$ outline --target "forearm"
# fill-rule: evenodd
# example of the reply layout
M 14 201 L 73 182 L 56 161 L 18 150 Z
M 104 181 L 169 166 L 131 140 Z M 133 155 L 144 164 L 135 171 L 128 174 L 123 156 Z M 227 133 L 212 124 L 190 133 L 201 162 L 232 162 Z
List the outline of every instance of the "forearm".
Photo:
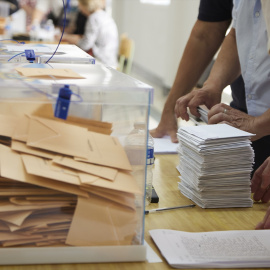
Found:
M 254 133 L 256 133 L 257 137 L 261 138 L 262 137 L 269 135 L 270 135 L 270 110 L 269 108 L 266 112 L 261 115 L 257 117 L 255 117 L 254 126 Z
M 176 100 L 182 96 L 190 92 L 194 87 L 198 81 L 204 71 L 214 56 L 224 39 L 227 28 L 231 21 L 227 21 L 215 23 L 203 22 L 198 20 L 195 24 L 193 28 L 189 39 L 186 46 L 177 71 L 174 83 L 169 94 L 166 102 L 164 108 L 164 112 L 169 111 L 173 112 Z
M 39 24 L 42 20 L 44 18 L 45 14 L 43 11 L 36 9 L 34 9 L 32 17 L 32 24 Z
M 233 27 L 230 32 L 226 37 L 222 45 L 221 49 L 213 67 L 209 76 L 209 77 L 205 83 L 205 85 L 212 86 L 216 89 L 222 92 L 226 86 L 231 84 L 234 80 L 238 78 L 241 73 L 241 69 L 239 60 L 238 55 L 236 41 L 235 30 Z
M 25 11 L 28 16 L 32 16 L 34 10 L 33 7 L 31 7 L 27 5 L 21 5 L 20 8 L 21 8 Z

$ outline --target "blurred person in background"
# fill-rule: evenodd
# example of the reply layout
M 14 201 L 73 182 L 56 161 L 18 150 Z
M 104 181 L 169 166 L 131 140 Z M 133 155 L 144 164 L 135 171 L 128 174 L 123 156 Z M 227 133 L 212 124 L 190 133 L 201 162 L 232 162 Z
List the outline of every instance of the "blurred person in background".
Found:
M 9 14 L 7 15 L 12 15 L 14 13 L 19 10 L 19 4 L 18 0 L 0 0 L 0 4 L 1 2 L 5 2 L 9 3 Z
M 21 8 L 25 11 L 26 15 L 26 28 L 28 29 L 32 22 L 32 19 L 33 13 L 35 9 L 37 0 L 19 0 L 19 4 L 20 8 Z
M 81 13 L 87 17 L 85 28 L 83 35 L 73 35 L 66 34 L 63 36 L 63 40 L 76 45 L 82 49 L 87 52 L 103 64 L 116 68 L 118 63 L 118 58 L 117 60 L 118 53 L 119 41 L 118 30 L 115 22 L 111 16 L 105 11 L 105 0 L 78 0 L 79 4 L 78 6 Z
M 66 31 L 72 33 L 74 30 L 76 17 L 78 12 L 78 4 L 77 0 L 36 0 L 36 4 L 32 14 L 32 21 L 28 28 L 28 32 L 34 27 L 38 25 L 39 26 L 45 21 L 49 20 L 49 19 L 53 21 L 55 27 L 62 27 L 64 18 L 64 8 L 63 6 L 65 2 L 66 12 Z

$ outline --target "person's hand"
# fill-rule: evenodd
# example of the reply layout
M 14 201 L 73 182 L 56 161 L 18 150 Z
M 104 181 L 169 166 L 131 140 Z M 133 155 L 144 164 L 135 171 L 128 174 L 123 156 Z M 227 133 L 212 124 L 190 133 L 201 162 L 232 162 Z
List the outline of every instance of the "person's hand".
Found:
M 267 211 L 263 220 L 256 225 L 255 229 L 270 229 L 270 206 L 267 210 Z
M 270 157 L 268 157 L 260 167 L 255 171 L 253 176 L 251 180 L 251 192 L 254 193 L 253 198 L 256 201 L 260 201 L 260 200 L 265 203 L 269 201 L 270 197 L 270 188 L 269 190 L 270 184 Z
M 250 133 L 256 134 L 256 136 L 252 136 L 251 140 L 254 141 L 262 137 L 259 133 L 259 131 L 255 129 L 255 125 L 256 117 L 252 116 L 249 115 L 239 110 L 233 108 L 225 104 L 221 103 L 219 103 L 212 107 L 208 113 L 208 124 L 212 124 L 225 123 L 234 127 Z
M 173 111 L 169 113 L 163 113 L 161 120 L 157 127 L 157 128 L 154 129 L 149 131 L 152 137 L 157 138 L 161 138 L 165 136 L 165 135 L 169 135 L 173 143 L 177 143 L 178 141 L 177 136 L 176 134 L 178 129 L 177 120 Z
M 216 90 L 215 89 L 208 86 L 204 86 L 203 88 L 199 89 L 195 89 L 193 90 L 188 94 L 180 98 L 176 101 L 175 110 L 176 117 L 180 117 L 184 120 L 188 121 L 189 119 L 187 108 L 189 108 L 191 114 L 192 114 L 197 117 L 201 117 L 197 110 L 198 106 L 200 105 L 204 105 L 209 109 L 213 106 L 221 101 L 221 92 Z

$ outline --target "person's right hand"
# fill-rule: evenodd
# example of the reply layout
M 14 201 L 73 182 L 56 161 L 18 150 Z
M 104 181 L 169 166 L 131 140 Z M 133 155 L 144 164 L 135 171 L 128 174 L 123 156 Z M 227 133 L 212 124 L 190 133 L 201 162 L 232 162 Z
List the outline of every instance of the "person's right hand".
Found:
M 255 171 L 251 180 L 251 192 L 254 193 L 253 198 L 256 201 L 260 201 L 260 200 L 265 203 L 269 201 L 270 199 L 270 157 L 268 157 L 260 167 Z
M 263 220 L 257 224 L 255 229 L 257 230 L 266 229 L 270 229 L 270 206 L 267 210 L 267 211 Z
M 203 88 L 199 89 L 195 89 L 193 90 L 188 94 L 180 98 L 176 101 L 175 110 L 176 117 L 180 117 L 184 120 L 188 121 L 189 117 L 187 108 L 189 108 L 190 112 L 196 117 L 200 117 L 200 114 L 199 114 L 197 109 L 199 105 L 204 105 L 209 109 L 216 104 L 220 103 L 221 99 L 221 92 L 217 90 L 212 87 L 205 85 Z
M 169 135 L 173 143 L 178 143 L 177 135 L 176 134 L 178 129 L 177 120 L 173 111 L 167 112 L 164 111 L 162 116 L 161 120 L 158 125 L 157 128 L 154 129 L 149 131 L 152 137 L 157 138 L 161 138 L 167 135 Z

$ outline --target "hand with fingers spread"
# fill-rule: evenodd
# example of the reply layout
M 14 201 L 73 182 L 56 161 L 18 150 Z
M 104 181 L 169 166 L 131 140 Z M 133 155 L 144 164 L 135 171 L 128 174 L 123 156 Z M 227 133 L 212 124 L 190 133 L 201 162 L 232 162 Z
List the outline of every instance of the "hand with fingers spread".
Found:
M 257 224 L 255 229 L 259 230 L 262 229 L 270 229 L 270 206 L 267 210 L 267 211 L 263 220 Z
M 270 188 L 269 190 L 270 184 L 270 157 L 268 157 L 264 162 L 255 172 L 251 180 L 251 191 L 254 193 L 253 198 L 256 201 L 260 201 L 260 200 L 265 203 L 269 201 L 270 197 Z
M 178 127 L 177 120 L 173 111 L 171 112 L 165 112 L 165 110 L 164 109 L 161 120 L 159 124 L 156 128 L 149 131 L 149 132 L 153 138 L 161 138 L 167 135 L 170 136 L 172 142 L 174 143 L 178 143 L 177 134 Z
M 260 135 L 260 130 L 256 129 L 256 127 L 255 123 L 257 119 L 253 116 L 247 114 L 222 103 L 221 103 L 212 107 L 210 111 L 208 113 L 208 124 L 212 124 L 225 123 L 237 128 L 251 133 L 256 134 L 257 135 L 252 137 L 252 141 L 256 140 L 262 137 L 262 135 Z
M 221 91 L 219 91 L 206 85 L 203 88 L 199 89 L 195 89 L 193 90 L 188 94 L 180 98 L 176 101 L 175 110 L 176 117 L 180 117 L 184 120 L 188 121 L 189 119 L 188 111 L 187 109 L 189 108 L 191 114 L 192 114 L 197 117 L 201 117 L 197 109 L 199 105 L 205 105 L 209 110 L 213 106 L 221 101 Z

